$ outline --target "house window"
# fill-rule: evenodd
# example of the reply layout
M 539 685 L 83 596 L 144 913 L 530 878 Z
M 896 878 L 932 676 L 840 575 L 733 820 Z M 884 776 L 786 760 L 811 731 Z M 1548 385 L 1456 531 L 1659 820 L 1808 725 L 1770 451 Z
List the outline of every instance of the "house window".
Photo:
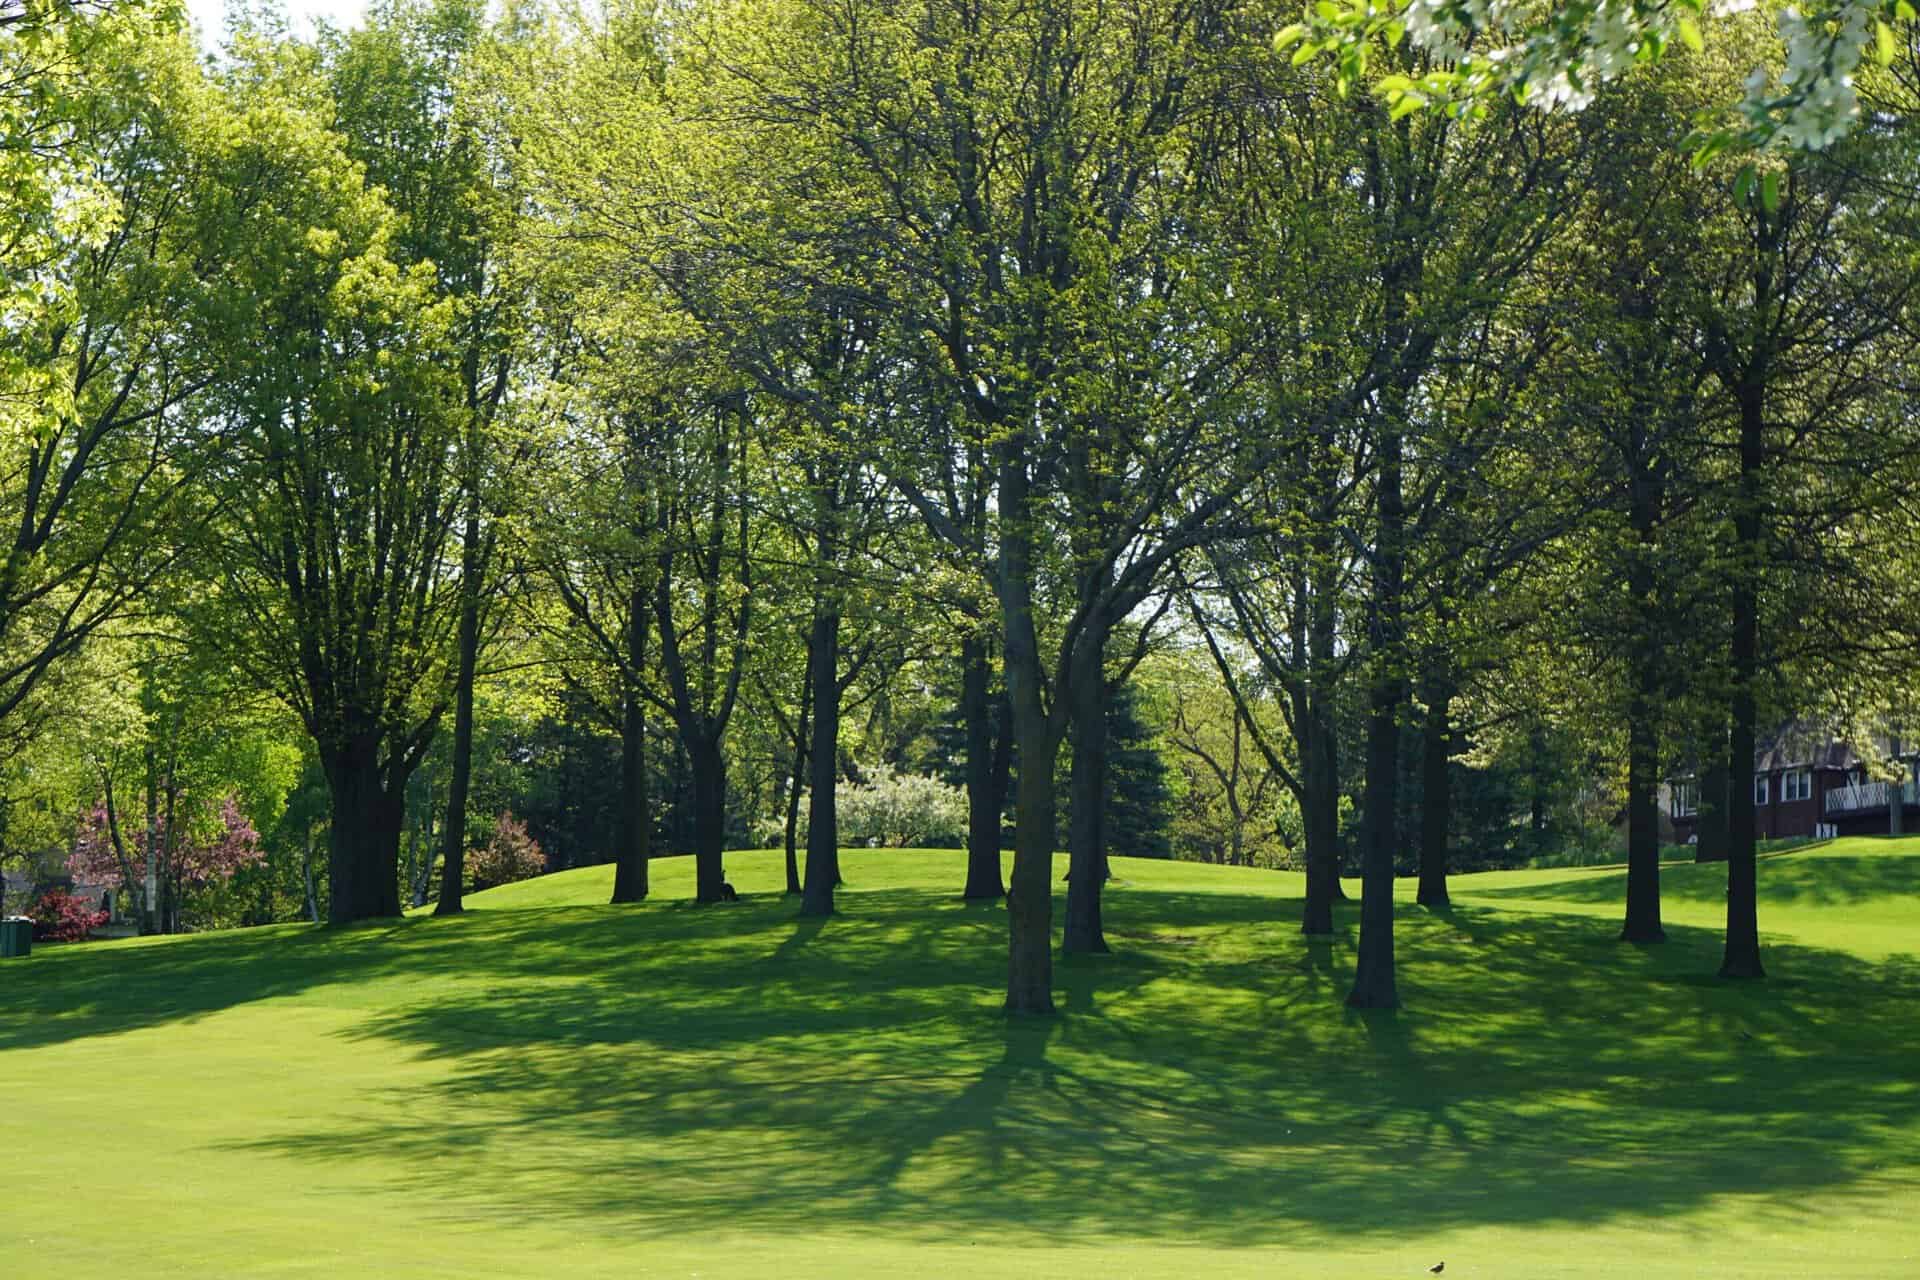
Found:
M 1788 802 L 1804 801 L 1811 798 L 1812 792 L 1811 776 L 1808 770 L 1793 770 L 1784 774 L 1781 780 L 1781 799 L 1783 803 Z
M 1754 781 L 1754 803 L 1756 807 L 1768 805 L 1770 792 L 1769 785 L 1769 776 L 1764 774 L 1757 774 Z
M 1698 784 L 1692 781 L 1674 784 L 1672 791 L 1672 812 L 1674 817 L 1688 817 L 1697 815 L 1700 791 Z

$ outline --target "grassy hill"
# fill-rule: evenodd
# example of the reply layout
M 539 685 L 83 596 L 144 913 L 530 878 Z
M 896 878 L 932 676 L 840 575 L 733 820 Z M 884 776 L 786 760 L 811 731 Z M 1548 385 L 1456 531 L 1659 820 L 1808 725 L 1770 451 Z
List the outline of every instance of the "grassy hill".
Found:
M 937 1275 L 1416 1276 L 1441 1259 L 1451 1277 L 1920 1275 L 1920 844 L 1856 839 L 1768 859 L 1761 870 L 1768 981 L 1716 982 L 1722 869 L 1676 865 L 1665 872 L 1670 943 L 1641 949 L 1613 942 L 1623 883 L 1618 869 L 1511 872 L 1457 878 L 1454 911 L 1400 910 L 1403 1012 L 1359 1017 L 1340 1007 L 1351 973 L 1356 909 L 1344 908 L 1332 943 L 1300 939 L 1298 876 L 1122 859 L 1108 905 L 1114 955 L 1057 968 L 1058 1020 L 1012 1025 L 996 1013 L 1005 952 L 1001 909 L 958 902 L 958 853 L 850 851 L 841 917 L 796 921 L 773 854 L 729 855 L 741 903 L 695 909 L 685 859 L 654 864 L 655 899 L 635 909 L 603 907 L 611 870 L 570 872 L 474 896 L 470 914 L 331 932 L 298 927 L 54 949 L 0 967 L 0 1123 L 13 1169 L 0 1200 L 0 1248 L 37 1272 L 79 1275 L 841 1276 L 911 1266 Z

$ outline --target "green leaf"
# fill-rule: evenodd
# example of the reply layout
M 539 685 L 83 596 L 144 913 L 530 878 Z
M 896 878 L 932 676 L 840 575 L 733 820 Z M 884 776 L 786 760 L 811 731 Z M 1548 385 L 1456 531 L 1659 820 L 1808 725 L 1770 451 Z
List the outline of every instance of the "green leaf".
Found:
M 1896 18 L 1905 21 L 1913 21 L 1920 17 L 1920 10 L 1916 10 L 1915 5 L 1908 0 L 1895 0 L 1894 11 Z
M 1308 28 L 1303 24 L 1295 23 L 1284 28 L 1274 36 L 1274 46 L 1276 51 L 1283 52 L 1294 43 L 1305 38 Z
M 1316 13 L 1325 20 L 1332 21 L 1339 16 L 1340 11 L 1336 5 L 1327 0 L 1318 0 L 1314 7 Z
M 1383 28 L 1385 39 L 1389 49 L 1396 49 L 1404 37 L 1406 30 L 1405 24 L 1398 20 L 1390 20 Z
M 1876 21 L 1876 56 L 1879 63 L 1883 67 L 1891 65 L 1895 58 L 1897 49 L 1895 36 L 1890 26 L 1883 21 Z
M 1393 101 L 1390 110 L 1390 120 L 1398 120 L 1419 110 L 1426 105 L 1426 98 L 1419 93 L 1409 91 L 1398 95 Z
M 1770 170 L 1763 177 L 1761 187 L 1762 206 L 1769 212 L 1774 212 L 1779 206 L 1779 174 L 1777 170 Z
M 1315 42 L 1306 41 L 1293 54 L 1290 61 L 1292 65 L 1298 66 L 1308 61 L 1319 52 L 1319 47 Z
M 1694 52 L 1701 52 L 1705 46 L 1698 25 L 1690 18 L 1682 16 L 1677 22 L 1676 29 L 1681 42 Z
M 1735 202 L 1742 206 L 1749 203 L 1756 173 L 1753 164 L 1743 165 L 1736 177 L 1733 190 Z

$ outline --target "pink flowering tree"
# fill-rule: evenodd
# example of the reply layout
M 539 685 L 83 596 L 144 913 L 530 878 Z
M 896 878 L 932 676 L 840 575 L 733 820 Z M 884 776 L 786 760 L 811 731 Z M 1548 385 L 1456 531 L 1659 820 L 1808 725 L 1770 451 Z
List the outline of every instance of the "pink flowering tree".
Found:
M 165 928 L 177 928 L 180 898 L 185 893 L 224 883 L 240 870 L 265 859 L 260 836 L 240 806 L 236 793 L 229 792 L 220 802 L 214 821 L 197 829 L 186 822 L 160 823 L 155 847 L 157 879 L 160 885 Z M 122 826 L 117 840 L 105 805 L 97 806 L 80 825 L 68 863 L 69 872 L 80 882 L 120 885 L 129 894 L 138 893 L 144 873 L 148 833 L 144 827 Z

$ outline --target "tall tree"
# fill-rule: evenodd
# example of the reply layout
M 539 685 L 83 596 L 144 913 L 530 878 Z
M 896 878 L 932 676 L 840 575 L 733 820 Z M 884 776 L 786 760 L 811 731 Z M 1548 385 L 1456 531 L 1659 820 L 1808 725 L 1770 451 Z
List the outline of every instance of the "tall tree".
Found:
M 221 414 L 233 424 L 234 441 L 217 470 L 222 516 L 213 536 L 223 589 L 201 621 L 223 648 L 291 706 L 313 737 L 330 792 L 329 919 L 336 924 L 399 913 L 398 860 L 407 782 L 427 751 L 447 704 L 447 653 L 457 612 L 457 581 L 449 572 L 450 539 L 459 511 L 460 392 L 444 361 L 454 309 L 440 296 L 432 265 L 396 263 L 396 217 L 308 104 L 327 98 L 295 55 L 257 45 L 229 81 L 240 119 L 218 160 L 231 185 L 205 212 L 224 237 L 221 255 L 246 301 L 247 333 L 220 391 Z

